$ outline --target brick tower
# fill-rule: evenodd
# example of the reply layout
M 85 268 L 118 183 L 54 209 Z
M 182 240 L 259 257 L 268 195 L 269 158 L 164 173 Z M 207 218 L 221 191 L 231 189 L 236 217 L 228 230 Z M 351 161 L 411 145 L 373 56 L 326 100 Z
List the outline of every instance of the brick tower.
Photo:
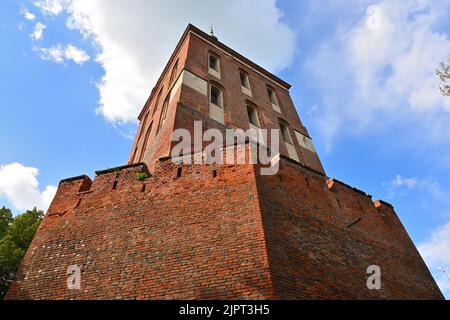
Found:
M 8 299 L 350 299 L 443 299 L 441 293 L 391 205 L 337 180 L 327 177 L 306 128 L 302 125 L 289 94 L 290 85 L 195 27 L 189 24 L 139 116 L 140 125 L 127 165 L 97 172 L 94 181 L 85 175 L 62 180 L 54 199 L 33 240 L 7 295 Z M 260 164 L 184 164 L 170 159 L 173 147 L 172 134 L 178 128 L 194 133 L 196 123 L 200 123 L 201 132 L 214 128 L 222 132 L 228 129 L 280 129 L 279 154 L 279 172 L 274 175 L 261 175 Z M 379 267 L 379 288 L 367 288 L 370 265 Z M 77 276 L 79 287 L 68 286 L 68 277 Z M 204 144 L 193 147 L 193 153 L 203 151 Z M 236 149 L 239 145 L 224 145 Z M 251 148 L 247 140 L 244 148 Z

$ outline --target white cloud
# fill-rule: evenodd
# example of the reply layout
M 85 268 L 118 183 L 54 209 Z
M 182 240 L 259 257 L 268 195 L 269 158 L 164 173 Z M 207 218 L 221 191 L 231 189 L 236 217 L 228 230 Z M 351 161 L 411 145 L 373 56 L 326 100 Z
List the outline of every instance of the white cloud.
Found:
M 6 197 L 11 204 L 18 210 L 28 210 L 36 207 L 42 210 L 47 210 L 56 192 L 57 187 L 48 185 L 43 192 L 39 191 L 39 183 L 37 179 L 38 172 L 39 172 L 37 168 L 27 167 L 19 163 L 13 163 L 0 166 L 0 196 Z
M 62 63 L 64 60 L 64 55 L 62 47 L 59 45 L 56 46 L 48 48 L 38 48 L 39 54 L 40 52 L 40 56 L 43 60 L 52 61 L 58 63 Z
M 44 14 L 51 15 L 57 15 L 63 11 L 64 7 L 67 3 L 69 1 L 63 0 L 36 0 L 35 2 L 34 0 L 34 5 L 41 10 Z
M 395 178 L 391 183 L 391 187 L 396 188 L 400 187 L 405 186 L 408 188 L 411 188 L 417 185 L 418 183 L 418 179 L 416 178 L 403 178 L 399 175 L 397 174 Z
M 27 20 L 32 21 L 36 18 L 35 14 L 31 13 L 27 8 L 23 7 L 22 8 L 20 12 L 24 17 Z
M 450 267 L 450 222 L 447 223 L 435 229 L 427 240 L 419 245 L 418 248 L 423 257 L 429 265 L 434 266 L 446 266 Z
M 450 41 L 447 34 L 443 33 L 439 27 L 446 22 L 450 11 L 450 4 L 447 0 L 384 1 L 354 1 L 352 9 L 361 14 L 356 23 L 337 25 L 335 34 L 325 40 L 309 58 L 306 65 L 320 89 L 323 98 L 321 111 L 317 116 L 317 125 L 326 139 L 332 142 L 338 132 L 357 133 L 373 131 L 378 128 L 385 128 L 391 126 L 404 126 L 428 143 L 450 141 L 447 129 L 450 124 L 449 99 L 442 96 L 439 90 L 439 80 L 434 72 L 440 61 L 446 61 L 450 50 Z M 379 28 L 369 28 L 367 22 L 372 16 L 365 11 L 372 3 L 378 6 L 381 18 Z M 430 131 L 429 135 L 419 135 L 424 131 Z M 438 122 L 440 129 L 435 129 Z M 409 134 L 409 141 L 413 140 Z
M 242 0 L 200 1 L 160 1 L 138 0 L 125 1 L 121 0 L 104 0 L 88 1 L 77 0 L 65 1 L 38 1 L 38 8 L 48 13 L 57 14 L 66 11 L 69 15 L 67 27 L 78 30 L 99 49 L 97 60 L 106 72 L 99 83 L 100 98 L 98 112 L 108 120 L 115 123 L 134 122 L 138 114 L 187 24 L 192 23 L 206 31 L 212 24 L 219 39 L 256 62 L 272 70 L 280 70 L 292 62 L 294 51 L 294 33 L 280 19 L 282 14 L 277 8 L 274 0 L 262 1 L 258 0 L 240 1 Z
M 41 23 L 42 22 L 37 22 L 32 33 L 30 35 L 31 38 L 35 40 L 41 40 L 43 37 L 43 31 L 44 31 L 46 27 L 47 26 Z
M 90 59 L 89 55 L 84 51 L 72 45 L 63 46 L 60 44 L 56 44 L 58 45 L 48 48 L 36 48 L 40 55 L 43 60 L 51 61 L 57 63 L 63 63 L 66 61 L 70 60 L 74 62 L 79 65 L 81 65 Z
M 438 284 L 442 291 L 450 295 L 450 280 L 446 276 L 443 271 L 447 272 L 447 276 L 450 277 L 450 222 L 449 222 L 435 229 L 426 241 L 418 245 L 418 249 L 427 265 L 431 270 Z
M 450 202 L 450 198 L 446 192 L 442 188 L 440 184 L 437 180 L 432 177 L 416 178 L 418 177 L 403 178 L 401 175 L 397 174 L 395 178 L 387 185 L 389 192 L 389 198 L 393 198 L 397 194 L 403 195 L 408 190 L 416 188 L 425 192 L 437 200 L 445 202 Z
M 72 45 L 68 45 L 65 49 L 64 54 L 66 59 L 68 60 L 72 60 L 76 63 L 81 65 L 82 64 L 90 59 L 90 58 L 86 53 L 86 52 Z

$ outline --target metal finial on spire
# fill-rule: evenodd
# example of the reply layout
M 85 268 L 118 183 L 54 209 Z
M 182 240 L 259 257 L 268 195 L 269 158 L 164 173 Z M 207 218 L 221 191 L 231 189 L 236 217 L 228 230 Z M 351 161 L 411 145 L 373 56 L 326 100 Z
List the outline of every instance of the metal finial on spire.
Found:
M 213 26 L 211 24 L 210 31 L 210 35 L 213 39 L 218 40 L 218 39 L 214 34 Z

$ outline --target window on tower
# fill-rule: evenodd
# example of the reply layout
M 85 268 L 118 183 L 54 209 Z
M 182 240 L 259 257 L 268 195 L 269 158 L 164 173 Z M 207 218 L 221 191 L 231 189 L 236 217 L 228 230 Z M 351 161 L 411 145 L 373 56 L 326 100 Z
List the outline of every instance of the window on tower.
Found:
M 267 88 L 268 95 L 271 103 L 274 110 L 280 113 L 281 113 L 281 111 L 276 94 L 275 93 L 271 88 Z
M 170 94 L 169 94 L 164 103 L 162 113 L 162 118 L 161 116 L 162 123 L 164 123 L 166 119 L 168 106 L 169 102 L 169 98 Z
M 241 71 L 240 73 L 240 77 L 241 85 L 242 86 L 248 89 L 250 88 L 249 84 L 248 75 Z
M 153 123 L 150 123 L 150 124 L 146 131 L 142 147 L 141 148 L 140 156 L 139 157 L 139 161 L 137 162 L 141 162 L 145 154 L 146 149 L 148 142 L 149 137 L 151 132 Z
M 247 112 L 250 124 L 251 124 L 257 127 L 260 127 L 259 119 L 257 110 L 253 107 L 249 105 L 247 105 Z
M 280 122 L 279 124 L 282 136 L 284 141 L 290 144 L 293 144 L 292 139 L 290 134 L 289 129 L 286 125 Z
M 213 104 L 222 108 L 223 106 L 223 102 L 222 91 L 218 88 L 215 86 L 211 85 L 210 88 L 210 102 Z
M 164 88 L 161 88 L 157 96 L 154 107 L 153 106 L 152 117 L 153 117 L 159 105 L 159 103 L 163 89 Z
M 218 57 L 214 55 L 210 54 L 208 56 L 208 69 L 209 73 L 220 79 L 220 61 Z
M 160 129 L 161 129 L 164 124 L 166 119 L 169 102 L 170 95 L 170 91 L 169 93 L 167 96 L 167 97 L 164 102 L 162 111 L 161 112 L 160 120 L 158 128 L 158 133 Z
M 172 69 L 172 70 L 169 83 L 169 88 L 172 85 L 175 80 L 175 78 L 177 74 L 178 64 L 178 60 L 177 60 L 173 68 Z
M 249 78 L 247 73 L 241 70 L 239 73 L 240 75 L 240 80 L 242 92 L 246 94 L 251 97 L 252 95 L 250 85 Z
M 269 98 L 272 104 L 278 105 L 278 101 L 277 100 L 274 91 L 269 88 L 267 89 Z
M 224 124 L 224 105 L 223 94 L 222 90 L 218 87 L 214 85 L 210 84 L 209 89 L 209 114 L 210 118 L 215 120 L 223 124 Z
M 294 144 L 291 136 L 290 131 L 288 124 L 280 121 L 279 124 L 281 135 L 285 143 L 285 144 L 289 157 L 294 160 L 298 162 L 299 162 L 299 158 Z
M 209 68 L 210 68 L 216 71 L 219 71 L 219 65 L 218 58 L 212 55 L 209 55 Z

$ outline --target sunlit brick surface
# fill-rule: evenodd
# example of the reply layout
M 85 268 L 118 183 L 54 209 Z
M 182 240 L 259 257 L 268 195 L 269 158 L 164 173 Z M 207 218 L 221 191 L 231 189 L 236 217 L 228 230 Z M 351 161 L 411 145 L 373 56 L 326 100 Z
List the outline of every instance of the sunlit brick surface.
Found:
M 14 282 L 7 293 L 6 299 L 443 299 L 442 295 L 391 205 L 381 201 L 372 201 L 370 196 L 339 181 L 328 178 L 314 148 L 306 148 L 297 141 L 297 136 L 308 136 L 307 129 L 301 123 L 289 94 L 289 85 L 194 27 L 189 25 L 139 116 L 140 126 L 126 166 L 97 172 L 93 181 L 85 175 L 61 181 L 57 193 L 26 254 Z M 277 129 L 281 120 L 287 126 L 294 141 L 290 149 L 297 153 L 298 161 L 289 160 L 286 144 L 280 143 L 280 171 L 274 176 L 262 176 L 260 165 L 178 165 L 168 158 L 175 143 L 170 140 L 174 129 L 182 128 L 193 134 L 195 121 L 202 121 L 201 130 L 216 128 L 223 132 L 228 128 L 249 129 L 246 103 L 257 107 L 261 128 Z M 206 86 L 212 83 L 224 90 L 224 124 L 209 118 L 209 103 Z M 372 264 L 381 268 L 381 290 L 369 290 L 366 285 L 367 269 Z M 66 269 L 74 264 L 81 268 L 81 290 L 68 290 Z M 221 79 L 216 79 L 208 73 L 207 58 L 212 51 L 220 59 Z M 248 74 L 252 97 L 242 92 L 239 76 L 241 68 Z M 267 94 L 268 84 L 276 91 L 281 113 L 274 110 Z M 171 97 L 164 126 L 159 125 L 163 103 L 167 96 Z M 168 79 L 177 60 L 178 68 L 173 83 Z M 190 83 L 184 83 L 183 72 L 189 72 Z

